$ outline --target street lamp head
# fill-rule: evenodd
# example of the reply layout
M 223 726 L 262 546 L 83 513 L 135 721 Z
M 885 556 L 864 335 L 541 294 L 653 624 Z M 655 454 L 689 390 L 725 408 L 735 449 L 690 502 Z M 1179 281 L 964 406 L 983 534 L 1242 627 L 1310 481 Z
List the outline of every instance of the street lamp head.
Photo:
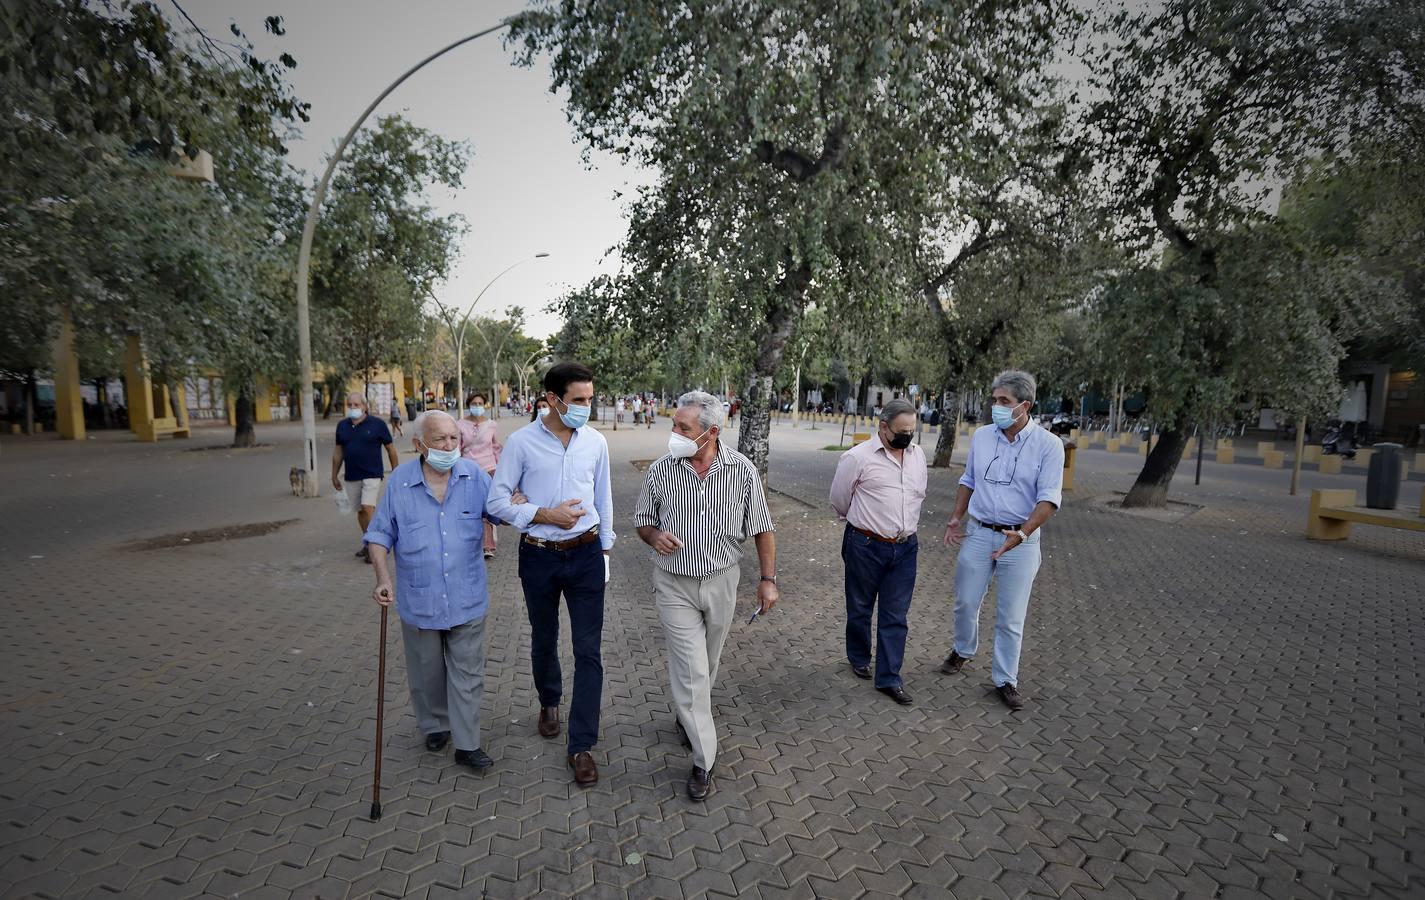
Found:
M 551 255 L 547 252 L 543 251 L 536 253 L 534 258 L 545 258 Z

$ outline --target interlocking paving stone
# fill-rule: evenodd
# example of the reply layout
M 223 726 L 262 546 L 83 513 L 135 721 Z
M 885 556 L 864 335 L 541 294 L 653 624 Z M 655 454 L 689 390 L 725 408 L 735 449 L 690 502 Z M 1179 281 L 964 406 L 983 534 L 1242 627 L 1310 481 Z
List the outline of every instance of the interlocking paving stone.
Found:
M 837 456 L 820 450 L 833 433 L 775 427 L 771 477 L 784 601 L 772 615 L 746 627 L 756 581 L 751 549 L 714 699 L 721 743 L 716 795 L 699 805 L 683 795 L 689 760 L 674 730 L 647 552 L 625 522 L 642 476 L 627 461 L 659 455 L 662 432 L 609 431 L 619 540 L 607 603 L 600 784 L 585 790 L 571 785 L 562 744 L 534 734 L 537 705 L 528 672 L 529 635 L 508 531 L 493 565 L 483 733 L 496 767 L 480 776 L 424 750 L 410 711 L 398 638 L 388 648 L 381 822 L 368 823 L 373 757 L 376 617 L 352 519 L 286 494 L 286 470 L 298 453 L 296 426 L 262 426 L 271 452 L 185 454 L 183 442 L 4 440 L 7 492 L 0 524 L 0 573 L 6 586 L 0 709 L 7 763 L 0 777 L 0 894 L 8 896 L 537 897 L 1412 897 L 1424 888 L 1425 734 L 1419 648 L 1425 645 L 1420 536 L 1360 526 L 1346 544 L 1308 544 L 1302 536 L 1307 497 L 1286 498 L 1280 472 L 1206 464 L 1201 488 L 1180 474 L 1173 495 L 1205 506 L 1177 524 L 1133 518 L 1090 502 L 1132 482 L 1133 461 L 1094 450 L 1080 454 L 1079 488 L 1044 533 L 1044 561 L 1026 627 L 1022 685 L 1031 705 L 1010 715 L 987 688 L 993 596 L 982 616 L 982 653 L 957 677 L 937 673 L 951 638 L 953 554 L 939 544 L 958 472 L 932 471 L 904 676 L 917 705 L 902 710 L 850 674 L 844 660 L 840 535 L 823 499 Z M 265 537 L 138 553 L 119 548 L 133 538 L 283 517 L 299 522 Z M 1307 487 L 1362 480 L 1308 473 Z M 192 443 L 219 443 L 224 433 L 200 430 Z

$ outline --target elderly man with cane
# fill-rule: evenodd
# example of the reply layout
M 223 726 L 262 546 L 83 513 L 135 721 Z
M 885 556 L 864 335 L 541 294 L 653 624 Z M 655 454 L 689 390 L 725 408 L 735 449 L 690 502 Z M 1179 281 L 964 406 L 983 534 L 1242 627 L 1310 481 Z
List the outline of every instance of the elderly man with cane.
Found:
M 477 464 L 460 456 L 457 422 L 446 412 L 432 410 L 419 415 L 413 424 L 414 441 L 421 457 L 396 467 L 365 536 L 377 580 L 372 596 L 382 609 L 383 635 L 387 610 L 394 601 L 400 617 L 411 700 L 428 751 L 440 752 L 454 736 L 456 762 L 480 771 L 493 765 L 480 741 L 480 711 L 483 687 L 485 615 L 489 604 L 482 548 L 485 521 L 493 521 L 485 511 L 490 478 Z M 393 555 L 396 563 L 394 588 L 388 559 Z
M 837 516 L 846 521 L 841 552 L 845 567 L 846 623 L 846 654 L 854 675 L 864 679 L 872 678 L 871 614 L 877 606 L 874 687 L 903 706 L 914 702 L 904 687 L 901 672 L 908 627 L 907 620 L 917 573 L 918 547 L 917 529 L 928 482 L 927 462 L 920 447 L 912 443 L 916 416 L 914 407 L 904 399 L 893 399 L 881 410 L 877 435 L 842 454 L 830 489 L 830 503 Z
M 946 529 L 945 544 L 960 547 L 955 573 L 954 645 L 940 672 L 949 675 L 958 674 L 978 649 L 978 616 L 992 579 L 997 580 L 997 607 L 991 678 L 1000 699 L 1012 710 L 1022 709 L 1025 701 L 1018 689 L 1018 667 L 1031 589 L 1041 563 L 1040 530 L 1060 506 L 1065 453 L 1062 440 L 1035 423 L 1030 413 L 1035 399 L 1036 381 L 1028 372 L 1008 370 L 999 374 L 991 385 L 993 426 L 974 431 L 954 510 Z M 971 520 L 962 532 L 967 513 Z
M 654 549 L 654 585 L 657 609 L 665 633 L 671 691 L 676 709 L 677 723 L 693 753 L 693 767 L 686 786 L 690 799 L 703 800 L 714 790 L 712 771 L 717 751 L 717 736 L 711 708 L 711 690 L 716 678 L 721 652 L 732 623 L 740 573 L 741 545 L 749 536 L 755 540 L 761 574 L 757 616 L 770 610 L 778 600 L 774 528 L 757 468 L 743 455 L 720 443 L 723 404 L 710 394 L 695 390 L 679 397 L 667 454 L 650 465 L 633 520 L 641 539 Z

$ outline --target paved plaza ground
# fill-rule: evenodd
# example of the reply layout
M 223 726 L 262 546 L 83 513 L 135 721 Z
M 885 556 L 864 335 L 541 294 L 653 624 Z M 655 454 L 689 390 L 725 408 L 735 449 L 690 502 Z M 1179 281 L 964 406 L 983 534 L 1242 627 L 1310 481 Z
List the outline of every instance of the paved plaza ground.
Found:
M 0 438 L 0 735 L 0 897 L 782 897 L 1070 898 L 1415 897 L 1425 895 L 1425 752 L 1421 661 L 1425 654 L 1425 535 L 1361 526 L 1346 543 L 1314 544 L 1303 538 L 1309 488 L 1365 486 L 1362 474 L 1305 474 L 1302 495 L 1287 497 L 1287 472 L 1206 462 L 1200 487 L 1185 464 L 1171 494 L 1190 513 L 1176 522 L 1129 516 L 1101 502 L 1130 485 L 1139 457 L 1083 451 L 1075 490 L 1044 533 L 1044 562 L 1030 607 L 1021 677 L 1028 708 L 1012 715 L 989 690 L 987 649 L 957 678 L 936 672 L 950 645 L 953 553 L 939 543 L 959 469 L 932 471 L 904 679 L 917 704 L 903 709 L 851 674 L 844 660 L 840 528 L 825 505 L 839 429 L 774 427 L 769 498 L 776 514 L 783 604 L 749 627 L 756 577 L 751 550 L 714 700 L 722 742 L 717 794 L 694 805 L 682 790 L 690 762 L 675 733 L 647 552 L 628 523 L 642 475 L 631 463 L 661 454 L 666 420 L 654 429 L 610 430 L 617 529 L 604 637 L 605 689 L 597 787 L 573 786 L 560 741 L 539 739 L 513 533 L 506 528 L 492 568 L 483 733 L 495 767 L 480 776 L 424 750 L 410 711 L 399 640 L 390 642 L 382 820 L 369 823 L 378 617 L 355 526 L 331 501 L 293 498 L 287 472 L 298 460 L 299 426 L 261 426 L 262 449 L 223 451 L 226 429 L 147 446 L 115 433 L 77 444 L 42 438 Z M 290 521 L 270 534 L 150 550 L 132 542 L 214 527 Z M 318 459 L 327 460 L 334 420 L 322 424 Z

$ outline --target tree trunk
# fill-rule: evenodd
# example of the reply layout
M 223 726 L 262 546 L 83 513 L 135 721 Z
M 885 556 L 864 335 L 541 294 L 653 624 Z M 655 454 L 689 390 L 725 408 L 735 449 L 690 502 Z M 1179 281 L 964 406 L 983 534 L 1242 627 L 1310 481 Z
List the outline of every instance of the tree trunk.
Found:
M 35 434 L 35 411 L 37 400 L 37 379 L 35 371 L 31 369 L 26 380 L 25 425 L 25 435 L 31 435 Z
M 777 303 L 769 309 L 749 384 L 742 404 L 738 448 L 757 468 L 765 483 L 767 479 L 771 413 L 774 401 L 773 380 L 787 344 L 792 336 L 798 312 L 804 308 L 805 296 L 811 280 L 811 269 L 804 264 L 785 275 L 776 290 Z
M 257 442 L 255 434 L 255 392 L 251 383 L 244 382 L 239 387 L 235 402 L 235 418 L 233 446 L 238 448 L 255 446 Z
M 1141 471 L 1123 502 L 1123 506 L 1129 508 L 1162 508 L 1166 506 L 1168 489 L 1180 462 L 1190 433 L 1189 423 L 1180 418 L 1168 429 L 1161 431 L 1157 445 L 1150 452 Z
M 957 438 L 958 410 L 960 403 L 960 395 L 956 389 L 948 387 L 943 391 L 940 407 L 940 429 L 931 465 L 934 468 L 945 468 L 949 466 L 954 452 Z M 953 382 L 946 380 L 947 385 Z

